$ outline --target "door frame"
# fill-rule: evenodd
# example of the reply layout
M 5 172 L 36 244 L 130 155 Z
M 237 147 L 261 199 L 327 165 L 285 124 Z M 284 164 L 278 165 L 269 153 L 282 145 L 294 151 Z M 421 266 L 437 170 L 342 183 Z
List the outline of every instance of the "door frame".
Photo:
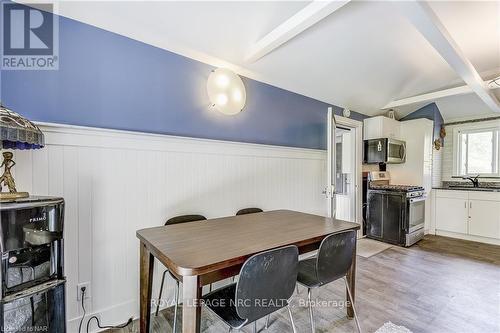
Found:
M 347 128 L 354 132 L 355 144 L 355 162 L 354 171 L 355 175 L 354 180 L 355 184 L 355 222 L 361 224 L 361 229 L 358 231 L 358 238 L 363 236 L 360 230 L 363 230 L 362 207 L 362 171 L 363 127 L 363 122 L 341 116 L 335 115 L 336 126 L 339 126 Z

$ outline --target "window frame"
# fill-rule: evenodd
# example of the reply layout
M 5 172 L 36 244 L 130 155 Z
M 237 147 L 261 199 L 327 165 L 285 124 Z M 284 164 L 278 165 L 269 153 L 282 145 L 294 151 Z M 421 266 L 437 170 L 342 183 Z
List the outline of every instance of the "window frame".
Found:
M 477 176 L 477 173 L 470 173 L 468 169 L 468 144 L 465 152 L 466 170 L 462 170 L 462 166 L 461 163 L 464 152 L 462 141 L 462 135 L 467 135 L 477 133 L 493 132 L 493 136 L 492 141 L 493 141 L 492 158 L 494 165 L 492 165 L 493 173 L 480 173 L 478 177 L 500 177 L 500 122 L 498 125 L 490 124 L 486 124 L 456 128 L 454 131 L 454 148 L 455 146 L 453 157 L 454 166 L 453 174 L 460 177 Z

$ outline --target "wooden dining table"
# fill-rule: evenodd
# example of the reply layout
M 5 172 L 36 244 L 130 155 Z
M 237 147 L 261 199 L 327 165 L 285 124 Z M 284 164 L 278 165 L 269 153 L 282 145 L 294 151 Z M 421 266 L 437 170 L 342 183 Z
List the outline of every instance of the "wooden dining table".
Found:
M 202 286 L 237 275 L 246 259 L 257 253 L 271 249 L 289 245 L 297 245 L 300 254 L 316 250 L 327 235 L 348 230 L 359 230 L 360 224 L 289 210 L 276 210 L 259 213 L 218 218 L 201 221 L 142 229 L 136 234 L 140 241 L 140 333 L 149 333 L 150 321 L 154 258 L 158 259 L 175 276 L 182 282 L 182 333 L 200 333 Z M 354 251 L 352 263 L 347 276 L 354 300 L 355 290 L 356 255 Z M 353 316 L 353 309 L 348 304 L 347 313 L 349 317 Z

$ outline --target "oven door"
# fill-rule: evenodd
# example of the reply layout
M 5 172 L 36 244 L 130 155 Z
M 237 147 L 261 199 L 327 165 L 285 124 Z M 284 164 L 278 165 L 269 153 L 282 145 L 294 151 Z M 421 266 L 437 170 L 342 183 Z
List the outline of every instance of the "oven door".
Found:
M 425 205 L 426 197 L 418 197 L 414 198 L 408 199 L 408 233 L 411 233 L 417 230 L 424 228 L 425 218 Z
M 404 163 L 406 159 L 406 143 L 403 141 L 392 139 L 388 139 L 387 142 L 387 163 Z
M 35 332 L 62 333 L 66 333 L 65 302 L 65 280 L 56 280 L 27 289 L 11 297 L 7 297 L 0 301 L 0 323 L 2 328 L 2 332 L 14 333 Z

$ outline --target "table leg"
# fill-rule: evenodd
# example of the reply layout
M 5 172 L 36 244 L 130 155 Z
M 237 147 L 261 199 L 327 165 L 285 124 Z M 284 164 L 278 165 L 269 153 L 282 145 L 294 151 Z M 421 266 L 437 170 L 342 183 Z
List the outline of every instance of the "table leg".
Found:
M 149 333 L 150 325 L 151 303 L 152 286 L 154 262 L 154 258 L 153 256 L 141 241 L 140 248 L 140 333 Z
M 347 273 L 347 280 L 352 296 L 352 300 L 354 303 L 355 299 L 355 287 L 356 265 L 356 244 L 353 252 L 352 261 L 352 262 L 351 266 Z M 347 311 L 347 315 L 350 319 L 354 316 L 354 312 L 350 302 L 349 296 L 346 289 L 346 298 L 348 302 Z
M 201 301 L 202 289 L 199 285 L 200 280 L 198 276 L 183 276 L 183 301 L 182 324 L 182 333 L 200 333 L 201 313 Z

